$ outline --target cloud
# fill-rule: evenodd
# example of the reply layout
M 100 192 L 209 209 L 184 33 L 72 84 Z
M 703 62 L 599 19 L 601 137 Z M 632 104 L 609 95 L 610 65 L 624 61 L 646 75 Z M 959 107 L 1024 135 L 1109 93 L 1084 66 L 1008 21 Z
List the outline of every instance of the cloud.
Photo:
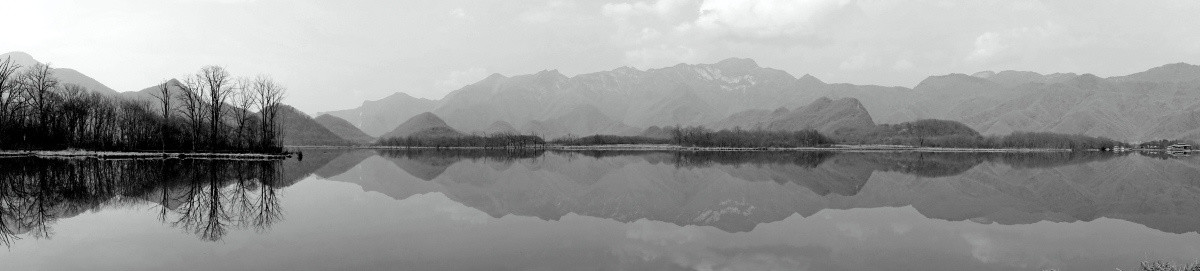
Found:
M 558 0 L 553 0 L 520 14 L 517 19 L 523 22 L 533 24 L 541 24 L 572 19 L 576 17 L 572 14 L 576 14 L 579 8 L 577 4 L 573 2 L 566 2 Z
M 971 233 L 965 233 L 960 236 L 971 246 L 971 255 L 976 259 L 983 263 L 989 263 L 996 262 L 999 256 L 995 242 L 987 236 L 981 234 Z
M 839 65 L 839 69 L 844 70 L 862 70 L 876 68 L 882 65 L 879 59 L 871 56 L 865 53 L 860 53 L 849 58 L 845 60 Z
M 974 49 L 967 58 L 968 61 L 984 61 L 991 58 L 1001 51 L 1008 47 L 1002 43 L 1000 35 L 994 32 L 986 32 L 975 38 L 974 45 Z
M 700 16 L 693 22 L 698 28 L 719 33 L 738 37 L 756 39 L 770 39 L 812 35 L 817 32 L 819 26 L 833 14 L 847 7 L 851 2 L 840 0 L 767 0 L 748 1 L 740 0 L 710 0 L 704 2 L 699 9 Z
M 452 10 L 448 13 L 450 16 L 458 19 L 469 20 L 473 19 L 473 17 L 468 14 L 467 14 L 465 10 L 461 8 L 457 8 Z
M 1049 48 L 1068 46 L 1077 46 L 1086 44 L 1088 41 L 1077 39 L 1066 34 L 1063 27 L 1053 22 L 1046 22 L 1040 25 L 1031 27 L 1019 27 L 1011 28 L 1001 31 L 991 31 L 981 34 L 975 38 L 973 51 L 966 57 L 966 61 L 977 62 L 986 62 L 1009 57 L 1019 57 L 1025 53 L 1042 52 Z
M 695 0 L 659 0 L 652 3 L 643 1 L 620 3 L 608 3 L 602 6 L 601 12 L 604 16 L 621 19 L 628 19 L 639 16 L 653 16 L 661 20 L 671 21 L 683 17 L 695 15 L 695 7 L 700 3 Z
M 235 4 L 250 3 L 258 1 L 256 0 L 177 0 L 177 2 L 210 2 L 224 4 Z
M 471 68 L 466 70 L 450 71 L 444 79 L 437 82 L 436 85 L 443 88 L 446 90 L 455 90 L 482 80 L 489 75 L 486 69 L 480 68 Z
M 892 66 L 892 69 L 902 71 L 910 70 L 914 68 L 915 68 L 915 66 L 910 60 L 903 58 L 895 61 Z

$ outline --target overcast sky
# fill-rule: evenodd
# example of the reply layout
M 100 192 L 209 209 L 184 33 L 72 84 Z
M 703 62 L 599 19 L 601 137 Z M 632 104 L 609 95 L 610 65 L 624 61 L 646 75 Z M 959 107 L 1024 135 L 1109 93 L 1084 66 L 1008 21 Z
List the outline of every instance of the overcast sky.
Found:
M 1177 61 L 1200 64 L 1200 1 L 1002 1 L 702 0 L 586 1 L 536 0 L 325 1 L 309 0 L 126 0 L 120 1 L 6 0 L 0 23 L 7 26 L 0 42 L 0 51 L 26 51 L 41 61 L 80 71 L 119 91 L 139 90 L 165 79 L 195 72 L 203 65 L 219 64 L 240 75 L 270 74 L 290 88 L 288 102 L 309 113 L 355 107 L 364 100 L 381 98 L 398 91 L 433 99 L 494 73 L 514 75 L 555 68 L 569 76 L 627 66 L 644 69 L 684 63 L 709 63 L 730 57 L 751 57 L 764 66 L 785 70 L 797 76 L 808 73 L 825 81 L 912 87 L 927 75 L 1013 69 L 1043 72 L 1088 72 L 1103 76 L 1122 75 Z

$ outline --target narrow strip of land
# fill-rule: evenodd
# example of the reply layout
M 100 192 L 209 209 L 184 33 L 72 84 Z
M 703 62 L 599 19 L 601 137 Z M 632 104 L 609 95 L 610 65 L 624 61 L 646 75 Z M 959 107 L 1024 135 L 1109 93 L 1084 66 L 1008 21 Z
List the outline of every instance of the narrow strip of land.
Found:
M 56 158 L 70 158 L 85 159 L 89 158 L 100 159 L 206 159 L 229 160 L 277 160 L 289 158 L 290 154 L 239 153 L 199 153 L 177 152 L 124 152 L 102 151 L 67 150 L 60 150 L 56 151 L 0 151 L 0 158 L 25 157 Z
M 1001 152 L 1069 152 L 1074 150 L 1068 149 L 1040 148 L 960 148 L 922 147 L 898 145 L 836 145 L 824 147 L 764 147 L 760 148 L 740 147 L 694 147 L 666 144 L 613 144 L 609 145 L 551 145 L 516 148 L 515 149 L 532 149 L 585 151 L 608 150 L 634 151 L 762 151 L 890 151 L 937 152 L 986 152 L 990 153 Z M 368 147 L 354 147 L 366 149 L 382 149 L 386 150 L 393 149 L 514 149 L 510 148 L 460 147 L 397 146 L 372 146 Z M 288 147 L 302 149 L 308 147 Z

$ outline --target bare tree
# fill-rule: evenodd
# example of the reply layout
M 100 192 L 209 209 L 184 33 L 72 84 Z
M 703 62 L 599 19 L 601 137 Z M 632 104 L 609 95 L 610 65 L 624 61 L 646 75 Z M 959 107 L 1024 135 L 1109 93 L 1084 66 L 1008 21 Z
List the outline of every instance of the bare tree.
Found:
M 5 128 L 8 124 L 10 116 L 16 113 L 9 111 L 15 108 L 14 104 L 20 95 L 17 92 L 18 88 L 18 84 L 16 71 L 22 67 L 11 60 L 11 57 L 7 57 L 2 61 L 0 61 L 0 128 Z
M 170 84 L 174 81 L 170 80 L 166 80 L 157 87 L 158 92 L 151 94 L 160 101 L 162 115 L 162 119 L 159 131 L 160 135 L 161 152 L 165 152 L 166 148 L 167 134 L 167 128 L 169 127 L 171 116 L 171 104 L 172 96 L 170 90 Z
M 250 111 L 257 102 L 257 95 L 252 91 L 253 83 L 251 79 L 244 77 L 240 77 L 235 80 L 236 84 L 235 89 L 236 90 L 232 98 L 234 107 L 232 108 L 236 123 L 236 141 L 240 144 L 246 143 L 245 147 L 252 147 L 252 141 L 248 135 L 250 129 L 247 124 L 251 118 Z
M 39 63 L 24 72 L 21 77 L 22 85 L 31 99 L 30 101 L 37 115 L 38 127 L 38 133 L 44 135 L 49 132 L 50 117 L 54 95 L 53 91 L 58 87 L 59 83 L 58 79 L 53 76 L 52 69 L 49 65 Z
M 215 151 L 218 146 L 221 134 L 222 119 L 222 110 L 232 90 L 230 83 L 231 78 L 229 72 L 222 67 L 218 66 L 205 66 L 201 71 L 199 75 L 202 79 L 204 84 L 204 89 L 208 99 L 210 127 L 209 142 L 210 151 Z
M 180 109 L 186 118 L 188 118 L 191 138 L 190 139 L 191 150 L 195 151 L 197 142 L 199 141 L 202 123 L 203 123 L 203 99 L 201 95 L 203 85 L 199 76 L 189 76 L 180 87 L 184 91 L 181 91 L 182 97 L 182 106 Z
M 77 142 L 82 139 L 81 135 L 86 128 L 86 124 L 90 110 L 93 105 L 89 99 L 90 93 L 85 87 L 73 84 L 64 84 L 61 94 L 61 107 L 56 114 L 60 115 L 57 119 L 64 125 L 60 128 L 65 128 L 63 137 L 69 142 Z
M 277 117 L 281 102 L 284 97 L 286 89 L 282 86 L 278 84 L 271 78 L 265 75 L 260 75 L 255 77 L 253 84 L 253 90 L 257 100 L 258 113 L 261 117 L 260 130 L 261 139 L 260 143 L 264 149 L 276 146 L 277 142 L 279 136 L 277 132 L 279 126 Z

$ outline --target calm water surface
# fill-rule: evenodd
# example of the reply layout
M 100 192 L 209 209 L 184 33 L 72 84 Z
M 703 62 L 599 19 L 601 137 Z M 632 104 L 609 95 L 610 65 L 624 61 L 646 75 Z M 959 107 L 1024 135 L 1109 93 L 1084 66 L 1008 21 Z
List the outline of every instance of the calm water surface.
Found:
M 355 151 L 306 150 L 303 161 L 265 162 L 52 160 L 0 159 L 0 243 L 0 270 L 844 270 L 1129 270 L 1142 260 L 1163 259 L 1189 263 L 1200 256 L 1200 158 L 1092 153 L 1026 154 L 836 153 L 709 152 L 705 153 L 634 152 Z

